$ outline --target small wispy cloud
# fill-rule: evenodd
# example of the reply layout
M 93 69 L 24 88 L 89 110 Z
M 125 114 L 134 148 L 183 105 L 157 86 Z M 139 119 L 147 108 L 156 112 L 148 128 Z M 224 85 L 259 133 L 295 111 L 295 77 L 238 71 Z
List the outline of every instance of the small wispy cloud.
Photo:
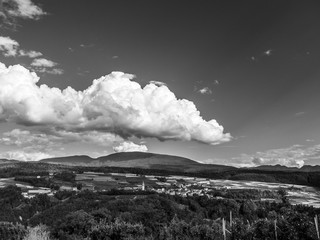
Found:
M 9 26 L 15 28 L 17 19 L 21 18 L 22 19 L 26 19 L 37 20 L 41 18 L 42 16 L 47 14 L 41 7 L 35 4 L 34 4 L 32 0 L 1 0 L 0 3 L 0 27 L 5 27 Z
M 299 116 L 305 115 L 307 113 L 302 111 L 300 112 L 298 112 L 294 114 L 294 115 L 298 117 Z
M 263 52 L 265 53 L 262 53 L 266 56 L 271 56 L 273 51 L 272 49 L 269 49 Z
M 45 153 L 52 155 L 60 151 L 66 144 L 73 143 L 89 145 L 93 145 L 103 147 L 112 147 L 116 143 L 120 143 L 124 141 L 122 138 L 114 134 L 94 131 L 72 132 L 62 130 L 35 128 L 27 130 L 19 129 L 14 129 L 8 132 L 4 132 L 0 138 L 0 144 L 7 146 L 11 149 L 9 152 L 0 152 L 0 158 L 7 158 L 29 161 L 30 160 L 38 160 L 45 157 L 41 153 Z M 89 152 L 87 154 L 91 156 L 96 155 Z
M 20 45 L 16 40 L 12 39 L 9 37 L 0 36 L 0 52 L 6 57 L 23 57 L 36 58 L 41 56 L 44 55 L 40 52 L 32 50 L 19 49 L 20 47 Z
M 56 75 L 62 75 L 64 72 L 64 70 L 60 68 L 54 68 L 52 69 L 51 69 L 47 70 L 49 69 L 44 69 L 44 72 L 49 74 Z
M 148 150 L 147 146 L 145 145 L 139 145 L 134 143 L 130 141 L 124 141 L 126 142 L 122 142 L 120 145 L 113 148 L 115 152 L 147 152 Z
M 95 44 L 80 44 L 79 46 L 82 48 L 90 48 L 95 46 Z
M 0 50 L 2 54 L 6 57 L 16 56 L 18 52 L 19 44 L 18 42 L 14 40 L 9 37 L 6 37 L 0 36 Z
M 308 147 L 301 145 L 294 145 L 287 148 L 273 149 L 268 150 L 263 152 L 258 152 L 254 154 L 243 154 L 239 157 L 233 158 L 235 160 L 239 162 L 239 165 L 253 166 L 266 165 L 274 165 L 278 164 L 290 167 L 302 167 L 306 161 L 311 160 L 320 159 L 320 145 L 316 145 Z
M 44 58 L 37 58 L 32 61 L 31 65 L 35 71 L 43 73 L 47 73 L 56 75 L 60 75 L 64 73 L 63 69 L 58 68 L 54 68 L 59 64 L 55 62 Z
M 32 50 L 18 49 L 20 48 L 20 44 L 15 40 L 10 38 L 11 37 L 6 37 L 0 36 L 0 52 L 3 56 L 8 57 L 27 57 L 33 59 L 30 65 L 33 70 L 39 72 L 43 73 L 47 73 L 56 75 L 60 75 L 64 72 L 62 68 L 57 68 L 55 67 L 59 64 L 45 58 L 39 58 L 39 57 L 44 55 L 40 52 Z
M 167 86 L 167 84 L 163 82 L 159 81 L 149 81 L 149 84 L 153 84 L 157 86 Z
M 19 50 L 19 56 L 25 56 L 31 58 L 36 58 L 42 56 L 44 55 L 40 52 L 31 50 L 29 51 L 23 50 Z
M 28 19 L 38 20 L 40 17 L 46 14 L 40 7 L 36 5 L 30 0 L 3 0 L 4 3 L 9 5 L 9 9 L 7 10 L 8 14 L 14 17 L 18 17 Z
M 11 160 L 30 161 L 38 161 L 42 159 L 51 158 L 56 156 L 43 152 L 30 152 L 19 150 L 12 150 L 14 151 L 9 151 L 0 153 L 0 158 L 8 159 Z
M 197 91 L 201 94 L 212 94 L 212 90 L 208 87 L 204 87 L 200 89 Z
M 47 68 L 54 67 L 58 64 L 57 63 L 47 59 L 43 58 L 37 58 L 39 59 L 34 59 L 32 63 L 31 62 L 31 66 L 36 67 L 43 67 Z

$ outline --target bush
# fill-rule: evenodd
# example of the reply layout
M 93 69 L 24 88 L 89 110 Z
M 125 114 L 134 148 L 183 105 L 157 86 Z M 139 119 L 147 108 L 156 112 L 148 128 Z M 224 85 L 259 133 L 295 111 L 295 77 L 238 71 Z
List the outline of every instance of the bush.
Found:
M 23 240 L 50 240 L 50 233 L 45 225 L 40 224 L 40 225 L 37 226 L 32 228 L 29 228 L 27 233 Z
M 13 223 L 7 222 L 0 222 L 0 239 L 7 240 L 22 240 L 26 233 L 26 229 L 22 225 L 18 224 L 14 225 Z
M 145 230 L 143 225 L 141 224 L 135 224 L 127 223 L 118 219 L 116 219 L 116 221 L 111 223 L 104 221 L 102 221 L 92 227 L 90 235 L 91 239 L 99 240 L 118 239 L 146 239 L 145 236 Z

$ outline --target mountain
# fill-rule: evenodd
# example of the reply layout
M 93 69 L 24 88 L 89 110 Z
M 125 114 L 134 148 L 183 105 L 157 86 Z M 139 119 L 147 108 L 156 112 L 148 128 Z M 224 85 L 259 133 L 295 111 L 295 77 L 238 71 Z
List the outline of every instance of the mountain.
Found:
M 11 163 L 19 162 L 16 160 L 12 160 L 4 159 L 0 159 L 0 164 Z
M 250 169 L 258 170 L 269 171 L 299 171 L 299 168 L 295 167 L 289 167 L 278 164 L 276 165 L 263 165 L 251 168 Z
M 305 165 L 301 168 L 300 169 L 301 171 L 308 172 L 320 172 L 320 166 L 318 165 L 313 166 L 309 165 Z
M 40 161 L 42 162 L 75 166 L 101 166 L 116 167 L 135 168 L 156 169 L 192 172 L 199 171 L 209 170 L 214 171 L 222 171 L 235 169 L 237 168 L 222 165 L 204 164 L 197 162 L 187 158 L 177 156 L 160 154 L 139 152 L 122 152 L 120 153 L 116 153 L 94 159 L 87 156 L 74 156 L 55 158 L 44 159 Z
M 91 163 L 94 159 L 88 156 L 84 155 L 77 155 L 73 156 L 69 156 L 63 157 L 51 158 L 40 160 L 40 162 L 50 163 L 55 164 L 74 165 L 74 166 L 79 165 L 86 165 Z
M 294 167 L 289 167 L 277 164 L 278 165 L 263 165 L 252 168 L 249 168 L 254 170 L 271 171 L 275 171 L 292 172 L 320 172 L 320 166 L 318 165 L 314 166 L 308 165 L 304 165 L 304 166 L 300 168 Z

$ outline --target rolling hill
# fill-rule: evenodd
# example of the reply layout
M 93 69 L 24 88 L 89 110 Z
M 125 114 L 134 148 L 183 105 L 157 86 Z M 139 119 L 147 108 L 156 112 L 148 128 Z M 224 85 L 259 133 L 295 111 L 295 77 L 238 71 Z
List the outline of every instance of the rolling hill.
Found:
M 73 166 L 102 166 L 115 167 L 136 168 L 155 169 L 170 170 L 191 172 L 195 172 L 205 170 L 218 171 L 222 171 L 231 170 L 236 168 L 228 166 L 221 165 L 205 164 L 200 163 L 187 158 L 170 155 L 158 154 L 153 153 L 135 152 L 123 152 L 119 153 L 116 153 L 94 159 L 87 156 L 73 156 L 57 158 L 44 159 L 40 161 L 53 164 L 59 164 Z

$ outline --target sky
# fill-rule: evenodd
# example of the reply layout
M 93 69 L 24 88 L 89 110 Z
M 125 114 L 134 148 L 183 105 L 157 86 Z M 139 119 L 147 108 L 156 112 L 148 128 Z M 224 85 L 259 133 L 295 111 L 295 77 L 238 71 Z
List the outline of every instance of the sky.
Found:
M 51 157 L 74 155 L 87 155 L 94 157 L 125 151 L 144 151 L 182 156 L 204 163 L 244 166 L 273 165 L 299 166 L 320 164 L 320 66 L 320 2 L 287 0 L 237 1 L 160 1 L 36 0 L 0 0 L 0 158 L 16 159 L 30 161 Z

